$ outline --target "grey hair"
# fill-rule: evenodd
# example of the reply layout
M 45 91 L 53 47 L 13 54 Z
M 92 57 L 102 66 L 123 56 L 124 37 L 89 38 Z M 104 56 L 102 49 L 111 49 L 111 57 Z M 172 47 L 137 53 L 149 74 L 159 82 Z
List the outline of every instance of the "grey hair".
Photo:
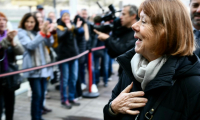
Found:
M 139 14 L 138 13 L 138 8 L 134 5 L 129 5 L 131 4 L 123 6 L 125 7 L 129 7 L 129 14 L 130 16 L 135 15 Z

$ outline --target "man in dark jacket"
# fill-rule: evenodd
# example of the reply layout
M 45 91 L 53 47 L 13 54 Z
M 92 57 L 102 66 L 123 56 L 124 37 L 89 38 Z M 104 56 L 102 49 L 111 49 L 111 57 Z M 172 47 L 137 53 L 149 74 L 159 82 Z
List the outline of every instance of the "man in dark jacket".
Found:
M 136 6 L 132 5 L 127 5 L 123 7 L 122 14 L 120 18 L 122 27 L 123 27 L 123 31 L 120 32 L 118 36 L 118 37 L 113 36 L 109 36 L 109 35 L 95 30 L 98 35 L 99 40 L 105 41 L 105 45 L 108 50 L 108 54 L 113 58 L 114 58 L 124 53 L 129 50 L 135 46 L 135 43 L 136 39 L 134 37 L 134 32 L 131 27 L 136 21 L 137 23 L 137 11 L 138 11 Z
M 139 110 L 140 112 L 137 120 L 145 120 L 145 115 L 155 104 L 158 98 L 165 89 L 171 87 L 170 91 L 164 98 L 153 116 L 153 120 L 200 120 L 200 103 L 199 105 L 200 97 L 200 92 L 199 94 L 200 89 L 199 85 L 200 85 L 199 78 L 200 74 L 199 69 L 200 65 L 199 62 L 199 58 L 195 55 L 191 56 L 181 57 L 174 56 L 170 56 L 167 61 L 160 70 L 157 76 L 146 86 L 145 93 L 144 97 L 149 100 L 143 108 L 137 108 L 133 110 Z M 112 96 L 108 103 L 104 108 L 104 120 L 134 120 L 137 116 L 126 114 L 121 114 L 113 115 L 109 110 L 110 102 L 114 100 L 124 89 L 127 89 L 126 93 L 129 94 L 134 92 L 132 91 L 142 91 L 141 85 L 134 77 L 132 73 L 130 62 L 135 52 L 134 48 L 126 53 L 118 57 L 117 60 L 123 69 L 123 72 L 120 79 L 118 83 L 115 87 L 112 92 Z M 135 83 L 131 87 L 129 86 L 132 82 Z M 173 87 L 174 80 L 176 80 Z
M 102 41 L 105 41 L 105 45 L 108 50 L 108 53 L 110 57 L 114 58 L 124 53 L 134 47 L 135 47 L 136 38 L 134 38 L 134 32 L 131 27 L 136 21 L 137 23 L 137 11 L 138 11 L 136 6 L 134 5 L 127 5 L 123 7 L 122 14 L 120 18 L 122 27 L 123 27 L 123 30 L 121 30 L 117 37 L 112 35 L 111 36 L 107 34 L 100 32 L 96 30 L 95 31 L 98 35 L 98 39 Z
M 190 14 L 193 27 L 195 39 L 197 44 L 198 44 L 198 46 L 195 52 L 197 55 L 198 56 L 200 57 L 200 48 L 199 50 L 200 44 L 200 30 L 199 32 L 200 28 L 200 17 L 199 19 L 200 11 L 200 0 L 190 0 L 190 5 L 189 3 L 190 7 Z

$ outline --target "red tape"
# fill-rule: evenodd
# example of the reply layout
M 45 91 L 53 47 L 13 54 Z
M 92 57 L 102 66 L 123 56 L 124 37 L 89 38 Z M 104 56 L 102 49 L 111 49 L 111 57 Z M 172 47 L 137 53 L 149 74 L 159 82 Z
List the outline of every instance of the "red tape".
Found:
M 88 53 L 89 53 L 89 50 L 87 50 L 82 53 L 78 55 L 67 59 L 52 63 L 45 65 L 40 66 L 26 69 L 20 70 L 13 72 L 6 73 L 2 74 L 0 74 L 0 77 L 3 77 L 12 75 L 26 72 L 40 69 L 47 67 L 49 67 L 63 63 L 76 59 L 77 59 L 83 56 Z M 92 48 L 91 51 L 95 51 L 100 50 L 105 48 L 105 46 L 101 46 L 101 47 Z

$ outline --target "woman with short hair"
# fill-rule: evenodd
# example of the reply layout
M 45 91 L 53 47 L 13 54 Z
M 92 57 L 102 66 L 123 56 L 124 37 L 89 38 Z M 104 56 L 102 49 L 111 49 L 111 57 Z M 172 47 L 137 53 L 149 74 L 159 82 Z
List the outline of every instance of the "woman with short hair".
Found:
M 200 112 L 200 74 L 199 69 L 200 67 L 199 58 L 193 53 L 195 49 L 195 41 L 194 41 L 192 24 L 187 10 L 180 0 L 145 0 L 140 6 L 138 11 L 140 20 L 131 26 L 135 33 L 134 35 L 137 39 L 135 48 L 116 58 L 123 70 L 121 77 L 120 75 L 120 80 L 112 91 L 112 96 L 108 103 L 104 108 L 104 119 L 107 120 L 160 120 L 195 120 L 200 119 L 199 110 Z

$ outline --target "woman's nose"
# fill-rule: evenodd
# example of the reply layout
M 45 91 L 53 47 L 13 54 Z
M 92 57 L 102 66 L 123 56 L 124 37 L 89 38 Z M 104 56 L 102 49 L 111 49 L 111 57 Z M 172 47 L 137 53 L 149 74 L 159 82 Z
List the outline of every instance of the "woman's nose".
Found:
M 132 30 L 137 31 L 139 31 L 139 26 L 137 21 L 136 23 L 135 23 L 131 26 Z

